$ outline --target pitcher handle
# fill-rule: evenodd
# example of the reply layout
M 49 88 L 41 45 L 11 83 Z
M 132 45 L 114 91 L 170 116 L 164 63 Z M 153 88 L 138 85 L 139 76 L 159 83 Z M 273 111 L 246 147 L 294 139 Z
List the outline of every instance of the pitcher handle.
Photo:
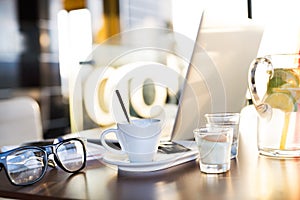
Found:
M 265 65 L 267 67 L 266 70 L 267 74 L 269 74 L 269 80 L 273 77 L 274 71 L 273 66 L 271 60 L 266 57 L 260 57 L 253 60 L 253 61 L 250 66 L 248 74 L 248 85 L 251 97 L 254 105 L 257 111 L 261 117 L 270 119 L 272 115 L 272 107 L 268 104 L 263 102 L 262 100 L 257 93 L 256 82 L 256 75 L 257 67 L 261 64 Z

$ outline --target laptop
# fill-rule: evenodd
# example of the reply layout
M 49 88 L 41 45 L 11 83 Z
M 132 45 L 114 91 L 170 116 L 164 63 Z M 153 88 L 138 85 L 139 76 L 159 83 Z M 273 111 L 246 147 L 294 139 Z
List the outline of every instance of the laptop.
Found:
M 185 82 L 183 86 L 178 108 L 171 136 L 171 141 L 194 139 L 193 130 L 198 127 L 205 126 L 205 121 L 204 114 L 208 113 L 223 112 L 240 112 L 245 105 L 246 101 L 247 83 L 248 69 L 252 61 L 257 55 L 263 33 L 263 26 L 255 23 L 249 19 L 242 16 L 222 14 L 218 11 L 207 10 L 203 11 L 192 56 L 187 73 Z

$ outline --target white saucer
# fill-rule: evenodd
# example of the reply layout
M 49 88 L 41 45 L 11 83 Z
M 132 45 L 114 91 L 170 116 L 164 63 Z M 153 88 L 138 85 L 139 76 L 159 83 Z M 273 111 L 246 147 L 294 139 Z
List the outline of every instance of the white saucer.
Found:
M 198 157 L 198 151 L 193 144 L 193 146 L 188 145 L 188 146 L 191 150 L 186 152 L 167 154 L 158 152 L 152 162 L 131 163 L 126 155 L 118 155 L 110 153 L 105 153 L 103 159 L 104 162 L 110 164 L 115 165 L 117 166 L 119 170 L 133 172 L 148 172 L 160 170 L 169 168 L 195 159 Z

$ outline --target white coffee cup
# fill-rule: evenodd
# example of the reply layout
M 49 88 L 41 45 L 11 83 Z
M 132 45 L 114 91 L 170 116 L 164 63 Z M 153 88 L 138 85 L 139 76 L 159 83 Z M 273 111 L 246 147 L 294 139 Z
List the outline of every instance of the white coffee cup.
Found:
M 161 130 L 161 124 L 159 119 L 138 119 L 136 120 L 131 120 L 131 123 L 117 123 L 117 128 L 113 128 L 105 130 L 101 135 L 101 143 L 109 152 L 117 154 L 127 154 L 130 162 L 148 162 L 153 161 L 155 154 L 157 153 L 159 142 Z M 121 150 L 114 149 L 107 144 L 105 140 L 107 134 L 114 132 L 121 147 Z

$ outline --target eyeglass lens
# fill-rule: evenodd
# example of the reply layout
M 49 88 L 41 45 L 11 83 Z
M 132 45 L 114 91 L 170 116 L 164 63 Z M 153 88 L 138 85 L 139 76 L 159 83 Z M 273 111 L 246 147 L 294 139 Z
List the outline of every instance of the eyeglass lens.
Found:
M 7 156 L 6 160 L 7 168 L 7 173 L 10 178 L 12 182 L 18 185 L 24 184 L 28 184 L 36 181 L 40 178 L 41 178 L 44 172 L 46 166 L 45 165 L 45 160 L 46 154 L 44 151 L 37 149 L 24 149 L 13 152 Z
M 73 172 L 77 171 L 82 168 L 85 162 L 84 151 L 83 144 L 80 142 L 76 140 L 72 140 L 67 142 L 62 143 L 58 146 L 56 150 L 57 156 L 63 167 L 67 170 L 71 172 Z

